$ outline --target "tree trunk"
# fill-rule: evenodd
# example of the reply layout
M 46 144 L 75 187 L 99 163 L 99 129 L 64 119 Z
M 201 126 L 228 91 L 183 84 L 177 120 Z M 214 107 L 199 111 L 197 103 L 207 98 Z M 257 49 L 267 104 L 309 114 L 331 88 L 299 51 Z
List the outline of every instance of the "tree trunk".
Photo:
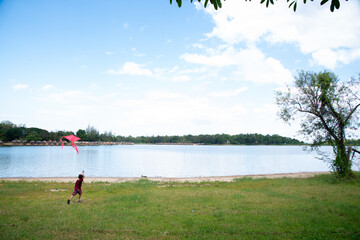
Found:
M 336 142 L 335 150 L 336 158 L 334 162 L 334 169 L 338 177 L 346 177 L 354 175 L 351 169 L 351 163 L 350 156 L 347 151 L 344 142 L 344 141 L 339 140 L 341 141 Z

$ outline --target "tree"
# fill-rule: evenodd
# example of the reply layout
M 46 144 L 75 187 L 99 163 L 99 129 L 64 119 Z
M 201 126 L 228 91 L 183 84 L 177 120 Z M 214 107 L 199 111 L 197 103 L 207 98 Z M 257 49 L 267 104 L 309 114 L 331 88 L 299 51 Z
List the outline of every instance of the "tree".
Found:
M 112 131 L 107 132 L 106 130 L 104 133 L 100 134 L 100 140 L 105 142 L 109 142 L 116 141 L 116 137 L 115 136 L 112 132 Z
M 31 141 L 35 141 L 42 140 L 38 132 L 34 131 L 29 131 L 29 132 L 26 137 L 26 141 L 30 142 Z
M 353 159 L 355 152 L 359 153 L 359 151 L 349 145 L 347 138 L 351 134 L 346 130 L 356 130 L 359 126 L 358 110 L 360 105 L 360 95 L 359 91 L 360 83 L 360 74 L 358 79 L 353 78 L 347 82 L 340 82 L 335 74 L 329 71 L 323 71 L 319 73 L 300 71 L 294 82 L 294 88 L 288 87 L 287 91 L 283 92 L 281 91 L 277 92 L 277 103 L 280 108 L 279 115 L 285 122 L 289 122 L 299 115 L 301 118 L 301 128 L 300 133 L 312 140 L 312 146 L 315 150 L 319 146 L 324 143 L 330 144 L 333 149 L 335 159 L 322 154 L 324 160 L 329 161 L 334 172 L 339 177 L 353 176 L 351 168 Z
M 80 139 L 81 137 L 81 140 L 85 141 L 86 139 L 86 131 L 82 129 L 79 129 L 76 133 L 76 137 L 77 135 Z
M 340 8 L 340 0 L 331 0 L 330 4 L 330 9 L 332 13 L 335 9 L 335 8 L 338 9 Z M 299 1 L 301 2 L 301 0 L 288 0 L 287 1 L 289 4 L 289 8 L 292 7 L 294 12 L 296 11 L 298 2 Z M 210 4 L 212 4 L 215 9 L 216 11 L 217 9 L 222 7 L 222 3 L 221 0 L 210 0 Z M 260 0 L 260 2 L 261 4 L 266 3 L 266 7 L 267 7 L 271 4 L 274 5 L 274 0 Z M 321 0 L 320 5 L 323 5 L 330 1 L 330 0 Z M 180 8 L 182 5 L 182 0 L 176 0 L 177 3 Z M 205 0 L 204 3 L 204 7 L 206 8 L 209 2 L 209 0 Z M 307 0 L 302 0 L 305 5 L 307 2 Z M 170 0 L 170 4 L 172 4 L 172 0 Z M 198 0 L 196 1 L 200 2 L 203 0 Z M 194 0 L 190 0 L 192 4 L 193 1 Z M 309 0 L 312 1 L 314 0 Z M 344 0 L 347 1 L 349 0 Z
M 92 126 L 88 126 L 86 130 L 85 130 L 87 139 L 85 140 L 90 141 L 97 141 L 99 140 L 99 136 L 100 136 L 99 132 L 96 128 Z

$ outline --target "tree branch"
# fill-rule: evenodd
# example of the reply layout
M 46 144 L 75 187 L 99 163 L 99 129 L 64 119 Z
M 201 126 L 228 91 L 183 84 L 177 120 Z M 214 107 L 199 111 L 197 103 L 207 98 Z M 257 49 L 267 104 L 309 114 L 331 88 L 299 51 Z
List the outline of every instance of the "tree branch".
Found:
M 319 118 L 324 127 L 333 138 L 337 141 L 339 140 L 335 133 L 333 132 L 327 124 L 325 120 L 322 116 L 323 115 L 319 114 L 309 111 L 300 109 L 297 109 L 299 112 L 312 114 L 313 115 Z
M 359 154 L 360 154 L 360 151 L 357 150 L 352 148 L 351 150 Z
M 360 102 L 349 114 L 346 118 L 345 121 L 346 122 L 349 120 L 351 116 L 356 110 L 360 105 Z

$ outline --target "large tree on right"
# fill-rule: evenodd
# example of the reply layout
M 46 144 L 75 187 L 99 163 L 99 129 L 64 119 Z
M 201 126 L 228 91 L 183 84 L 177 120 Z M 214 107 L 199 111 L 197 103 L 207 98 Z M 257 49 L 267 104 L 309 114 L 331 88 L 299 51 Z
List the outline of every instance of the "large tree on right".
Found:
M 280 91 L 276 92 L 276 97 L 277 103 L 280 108 L 279 115 L 286 123 L 298 118 L 301 122 L 301 128 L 300 133 L 309 138 L 315 148 L 325 143 L 332 146 L 334 154 L 330 159 L 324 155 L 330 163 L 335 174 L 339 177 L 343 177 L 354 176 L 352 170 L 352 166 L 355 153 L 359 153 L 359 151 L 347 143 L 347 139 L 352 136 L 350 134 L 356 132 L 359 126 L 360 92 L 360 78 L 353 78 L 347 82 L 340 82 L 337 76 L 333 73 L 329 71 L 318 72 L 300 71 L 294 82 L 294 86 L 288 87 L 286 91 Z

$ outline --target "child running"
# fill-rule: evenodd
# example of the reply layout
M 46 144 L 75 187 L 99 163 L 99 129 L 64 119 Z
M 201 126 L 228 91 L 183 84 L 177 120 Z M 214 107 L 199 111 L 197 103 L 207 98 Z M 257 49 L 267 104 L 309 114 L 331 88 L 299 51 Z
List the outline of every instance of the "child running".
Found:
M 79 200 L 77 201 L 81 202 L 82 189 L 81 191 L 81 189 L 82 183 L 85 177 L 84 172 L 84 170 L 82 170 L 82 174 L 79 174 L 78 178 L 80 178 L 76 181 L 75 185 L 74 190 L 71 196 L 67 201 L 67 204 L 70 204 L 71 199 L 77 194 L 79 194 Z

